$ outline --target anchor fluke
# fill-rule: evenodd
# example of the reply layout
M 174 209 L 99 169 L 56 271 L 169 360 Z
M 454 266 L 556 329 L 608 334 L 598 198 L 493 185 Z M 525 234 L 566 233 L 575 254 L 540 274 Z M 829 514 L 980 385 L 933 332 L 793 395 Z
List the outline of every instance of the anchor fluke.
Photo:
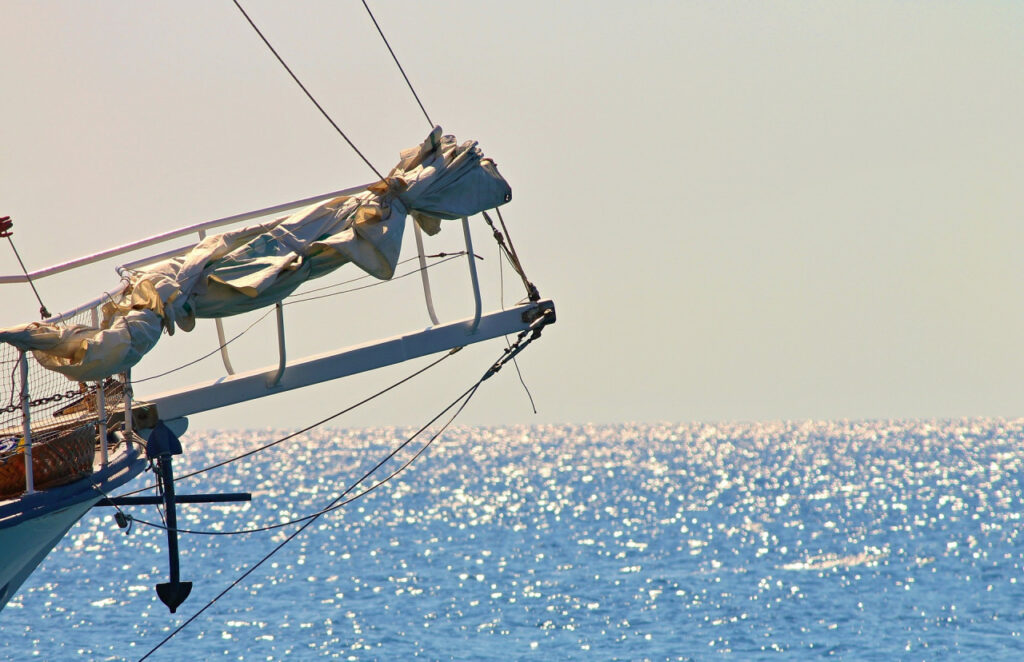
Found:
M 186 600 L 192 589 L 192 582 L 185 581 L 183 582 L 175 582 L 161 583 L 156 585 L 156 590 L 160 599 L 169 609 L 171 613 L 175 613 L 177 608 Z

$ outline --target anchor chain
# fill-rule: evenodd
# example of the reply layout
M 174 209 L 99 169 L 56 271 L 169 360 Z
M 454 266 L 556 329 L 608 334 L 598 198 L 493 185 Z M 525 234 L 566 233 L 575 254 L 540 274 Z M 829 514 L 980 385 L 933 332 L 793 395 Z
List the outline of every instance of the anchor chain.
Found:
M 29 401 L 29 406 L 34 407 L 45 404 L 59 402 L 64 399 L 71 399 L 76 397 L 87 396 L 96 392 L 94 388 L 85 392 L 78 390 L 72 390 L 62 393 L 57 393 L 50 396 L 40 398 Z M 22 410 L 22 405 L 19 403 L 0 408 L 0 414 L 4 414 L 16 412 Z

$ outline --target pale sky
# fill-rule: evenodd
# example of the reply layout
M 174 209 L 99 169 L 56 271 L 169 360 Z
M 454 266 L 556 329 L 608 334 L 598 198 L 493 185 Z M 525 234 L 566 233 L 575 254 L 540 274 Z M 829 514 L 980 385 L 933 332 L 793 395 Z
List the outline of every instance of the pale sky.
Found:
M 556 300 L 560 321 L 519 362 L 541 412 L 534 416 L 512 371 L 487 384 L 459 422 L 482 424 L 575 422 L 1024 416 L 1024 223 L 1024 2 L 788 2 L 375 2 L 370 3 L 433 120 L 461 140 L 476 139 L 510 182 L 514 199 L 503 211 L 526 268 L 545 296 Z M 1 2 L 0 214 L 14 216 L 16 245 L 31 270 L 185 225 L 368 182 L 374 177 L 294 85 L 230 2 L 16 2 Z M 399 151 L 420 142 L 430 129 L 358 1 L 286 3 L 247 0 L 244 6 L 319 101 L 380 170 L 392 168 Z M 289 352 L 294 356 L 421 328 L 428 323 L 415 280 L 406 278 L 394 293 L 339 297 L 289 309 Z M 408 366 L 193 418 L 193 427 L 301 427 L 408 373 Z M 418 424 L 460 392 L 500 353 L 500 341 L 458 355 L 452 368 L 335 425 Z M 117 285 L 112 263 L 80 277 L 44 279 L 37 284 L 50 310 L 64 310 Z M 152 362 L 134 370 L 142 378 L 216 346 L 211 322 L 192 333 L 162 338 Z M 457 268 L 440 277 L 439 314 L 453 320 L 473 311 L 465 275 Z M 236 368 L 249 369 L 276 362 L 271 319 L 262 338 L 237 343 Z M 0 326 L 32 321 L 37 307 L 27 288 L 5 286 Z M 490 309 L 498 308 L 496 251 L 478 218 L 475 235 Z M 427 250 L 459 250 L 460 230 L 452 223 Z M 0 273 L 19 270 L 9 247 L 0 243 Z M 507 302 L 520 297 L 506 269 Z M 230 336 L 255 318 L 227 321 Z

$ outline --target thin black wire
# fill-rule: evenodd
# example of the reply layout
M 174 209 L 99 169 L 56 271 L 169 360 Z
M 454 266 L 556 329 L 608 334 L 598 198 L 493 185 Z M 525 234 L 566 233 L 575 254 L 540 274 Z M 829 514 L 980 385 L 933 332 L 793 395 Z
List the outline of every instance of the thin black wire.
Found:
M 303 291 L 296 294 L 293 296 L 301 296 L 338 287 L 369 278 L 373 276 L 364 273 L 363 275 L 336 283 Z M 396 263 L 396 267 L 416 259 L 416 257 L 410 257 Z
M 447 257 L 439 262 L 401 274 L 387 281 L 381 281 L 332 293 L 309 297 L 296 298 L 284 303 L 287 305 L 311 301 L 347 293 L 350 293 L 375 287 L 407 277 L 435 266 L 437 266 L 454 259 L 464 254 L 464 252 Z M 342 283 L 322 289 L 326 289 L 343 285 L 346 283 Z
M 499 270 L 499 288 L 501 309 L 505 311 L 504 292 L 504 277 L 503 273 L 504 263 L 502 259 L 503 254 L 507 260 L 507 256 L 500 242 L 496 242 L 499 256 L 497 261 Z M 520 382 L 526 393 L 530 402 L 531 408 L 534 414 L 538 413 L 533 396 L 526 383 L 516 359 L 512 360 Z M 511 344 L 506 335 L 505 338 L 507 346 L 511 348 Z
M 359 407 L 381 396 L 416 377 L 439 364 L 461 349 L 457 348 L 448 352 L 443 356 L 424 367 L 410 374 L 401 380 L 362 400 L 308 426 L 279 439 L 236 456 L 190 473 L 175 477 L 176 483 L 226 465 L 265 450 L 303 434 Z M 158 485 L 150 485 L 119 496 L 129 496 L 154 489 Z
M 274 48 L 242 7 L 238 0 L 232 0 L 235 5 L 272 53 L 310 100 L 347 143 L 375 174 L 381 181 L 385 179 L 362 152 L 358 149 L 313 96 Z
M 40 304 L 40 311 L 41 318 L 45 320 L 51 316 L 45 305 L 44 305 L 31 277 L 29 275 L 22 259 L 14 244 L 10 234 L 7 234 L 6 236 L 24 274 L 37 300 Z
M 501 214 L 500 208 L 495 207 L 495 211 L 498 217 L 511 251 L 512 255 L 514 256 L 516 265 L 521 269 L 522 269 L 514 243 Z
M 531 408 L 534 414 L 538 413 L 533 396 L 525 381 L 518 363 L 517 359 L 513 357 L 513 363 L 519 380 L 530 402 Z M 499 259 L 497 260 L 499 265 L 499 273 L 501 297 L 501 309 L 505 310 L 504 301 L 504 294 L 503 289 L 504 285 L 503 270 L 504 263 L 501 259 L 501 248 L 499 244 Z M 506 344 L 511 350 L 511 345 L 507 335 L 505 337 Z
M 299 297 L 318 292 L 332 289 L 373 277 L 370 273 L 364 275 L 322 287 L 304 290 L 291 296 L 295 297 Z M 379 281 L 373 285 L 383 285 L 406 276 L 426 270 L 442 264 L 444 262 L 437 262 L 394 277 L 387 281 Z M 450 253 L 444 252 L 423 256 L 426 258 L 439 259 L 443 258 L 458 257 L 466 255 L 466 250 Z M 396 267 L 418 259 L 418 257 L 410 257 L 396 263 Z M 347 290 L 341 293 L 351 292 L 355 290 Z M 286 301 L 286 305 L 292 302 Z
M 540 298 L 539 292 L 534 284 L 527 277 L 513 246 L 499 209 L 495 208 L 499 218 L 504 234 L 496 228 L 492 220 L 486 211 L 481 212 L 487 224 L 491 229 L 493 237 L 513 269 L 520 277 L 526 290 L 529 300 L 537 302 Z
M 367 477 L 374 472 L 403 447 L 453 407 L 461 400 L 465 399 L 453 415 L 431 439 L 404 465 L 384 482 L 394 477 L 420 455 L 451 423 L 463 410 L 482 383 L 492 373 L 488 373 L 423 427 L 412 437 L 358 481 L 354 483 L 338 496 L 324 511 L 313 516 L 255 564 L 248 569 L 205 605 L 168 635 L 141 658 L 139 662 L 143 661 L 196 619 L 228 592 L 239 584 L 263 564 L 323 515 L 335 506 Z M 355 500 L 375 489 L 379 484 L 349 500 Z
M 210 352 L 187 363 L 180 365 L 165 372 L 139 379 L 133 380 L 133 384 L 137 384 L 162 377 L 196 364 L 215 354 L 237 340 L 270 315 L 275 309 L 271 308 L 260 317 L 242 331 Z
M 407 468 L 445 431 L 465 407 L 475 394 L 482 382 L 478 382 L 468 389 L 426 424 L 393 450 L 373 468 L 366 472 L 339 496 L 332 500 L 330 504 L 319 511 L 287 521 L 261 527 L 231 531 L 216 531 L 181 529 L 174 529 L 175 533 L 212 536 L 231 536 L 270 531 L 300 523 L 310 519 L 317 518 L 340 508 L 368 494 L 390 481 Z M 451 409 L 463 399 L 464 400 L 455 413 L 411 458 L 382 480 L 352 497 L 338 502 L 347 494 L 367 480 L 379 469 L 407 446 L 439 418 Z M 169 530 L 166 524 L 162 525 L 132 517 L 132 521 L 155 528 Z
M 435 126 L 428 114 L 424 106 L 404 70 L 395 53 L 383 32 L 374 15 L 367 4 L 366 0 L 362 0 L 362 4 L 368 13 L 373 23 L 385 44 L 398 68 L 430 126 L 432 128 Z

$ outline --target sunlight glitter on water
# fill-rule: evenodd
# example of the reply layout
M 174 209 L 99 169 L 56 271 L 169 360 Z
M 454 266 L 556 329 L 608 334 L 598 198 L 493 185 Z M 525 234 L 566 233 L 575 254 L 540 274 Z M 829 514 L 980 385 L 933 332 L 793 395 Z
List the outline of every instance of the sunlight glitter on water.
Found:
M 699 659 L 722 652 L 799 659 L 818 651 L 858 659 L 929 658 L 956 654 L 1015 660 L 1022 654 L 1024 544 L 1021 531 L 1024 421 L 967 420 L 936 422 L 861 422 L 464 428 L 450 432 L 397 480 L 323 518 L 157 653 L 154 659 L 179 659 L 185 655 L 235 659 L 429 657 L 468 659 L 550 659 L 554 658 Z M 0 649 L 51 658 L 137 658 L 295 529 L 240 536 L 182 536 L 182 577 L 196 583 L 191 599 L 173 617 L 157 602 L 151 584 L 167 580 L 163 532 L 139 525 L 125 538 L 107 518 L 91 517 L 80 523 L 2 615 L 9 637 Z M 182 528 L 224 531 L 276 524 L 320 509 L 404 437 L 404 430 L 380 429 L 359 431 L 322 430 L 238 465 L 183 484 L 178 491 L 253 491 L 252 505 L 183 506 Z M 273 431 L 213 433 L 184 439 L 189 466 L 200 467 L 277 437 Z M 141 520 L 161 521 L 152 508 L 134 511 Z M 60 633 L 68 626 L 76 632 L 73 645 Z

